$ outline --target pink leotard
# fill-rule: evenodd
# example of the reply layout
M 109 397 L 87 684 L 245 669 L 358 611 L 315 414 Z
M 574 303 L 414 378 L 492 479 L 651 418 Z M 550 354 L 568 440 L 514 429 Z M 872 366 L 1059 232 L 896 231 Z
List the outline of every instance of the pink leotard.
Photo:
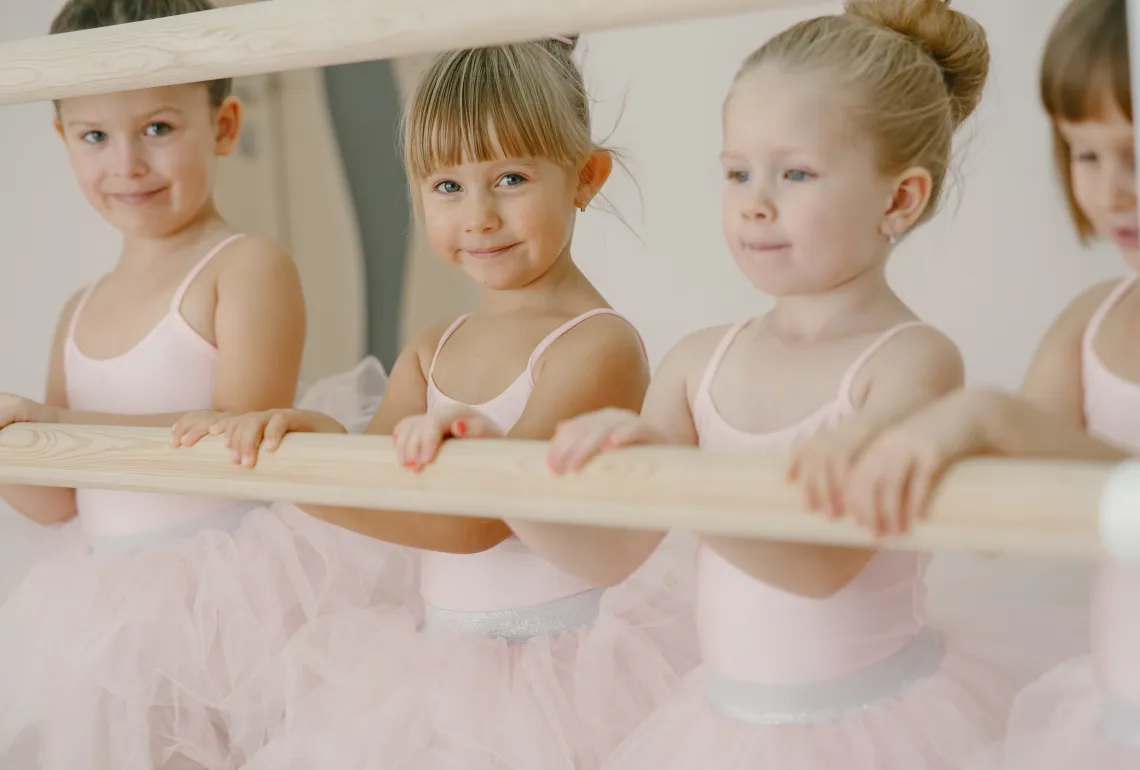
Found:
M 188 273 L 172 297 L 168 312 L 142 340 L 124 354 L 102 360 L 86 356 L 75 342 L 75 333 L 87 302 L 97 283 L 88 288 L 75 308 L 65 344 L 64 367 L 69 408 L 76 410 L 123 414 L 163 414 L 211 408 L 218 351 L 188 324 L 181 313 L 181 304 L 192 282 L 215 256 L 241 236 L 233 234 L 209 251 Z M 105 545 L 129 546 L 132 542 L 145 542 L 157 535 L 176 536 L 209 527 L 233 530 L 240 520 L 239 507 L 232 501 L 192 496 L 156 494 L 80 488 L 77 492 L 78 515 L 85 531 Z
M 421 592 L 427 607 L 428 625 L 497 635 L 522 637 L 566 629 L 589 623 L 596 615 L 602 592 L 586 582 L 563 572 L 531 551 L 518 538 L 510 537 L 498 546 L 479 554 L 463 555 L 426 551 L 421 554 Z M 533 368 L 545 351 L 566 333 L 588 319 L 601 314 L 618 315 L 611 310 L 600 308 L 576 317 L 552 332 L 534 349 L 523 372 L 501 393 L 485 403 L 468 406 L 491 420 L 506 434 L 522 415 L 534 388 Z M 435 361 L 452 335 L 468 317 L 464 316 L 455 321 L 440 339 L 428 376 L 428 410 L 460 403 L 439 391 L 434 380 Z
M 924 626 L 924 575 L 928 556 L 887 550 L 875 555 L 861 573 L 834 596 L 818 599 L 796 596 L 750 577 L 705 545 L 701 547 L 698 568 L 698 627 L 702 654 L 710 669 L 709 700 L 714 707 L 740 720 L 773 724 L 823 720 L 898 692 L 913 680 L 936 669 L 941 657 L 940 638 Z M 879 336 L 847 369 L 834 400 L 787 428 L 762 434 L 747 433 L 728 424 L 713 401 L 712 384 L 728 349 L 748 322 L 731 327 L 714 352 L 691 406 L 701 448 L 748 451 L 788 451 L 797 441 L 830 427 L 855 413 L 850 391 L 859 371 L 875 352 L 902 331 L 924 325 L 918 322 L 899 324 Z

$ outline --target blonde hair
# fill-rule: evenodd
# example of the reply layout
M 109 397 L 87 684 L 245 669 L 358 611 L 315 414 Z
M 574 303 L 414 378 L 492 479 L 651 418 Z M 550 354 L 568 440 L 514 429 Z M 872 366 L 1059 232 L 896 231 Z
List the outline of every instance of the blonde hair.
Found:
M 543 157 L 568 167 L 576 167 L 600 148 L 592 139 L 589 103 L 582 75 L 572 57 L 577 38 L 566 38 L 571 42 L 553 39 L 501 46 L 444 52 L 435 57 L 420 80 L 403 116 L 403 157 L 409 179 L 422 179 L 439 169 L 457 166 L 464 162 L 481 162 L 496 159 L 502 153 L 509 157 Z
M 1078 122 L 1102 117 L 1105 100 L 1111 100 L 1131 122 L 1132 118 L 1131 82 L 1125 0 L 1073 0 L 1062 13 L 1050 34 L 1043 57 L 1040 78 L 1040 94 L 1043 106 L 1051 119 L 1056 170 L 1063 185 L 1071 217 L 1082 241 L 1087 242 L 1095 233 L 1093 226 L 1078 204 L 1072 189 L 1071 150 L 1059 127 L 1059 121 Z
M 769 62 L 793 72 L 826 71 L 843 93 L 854 94 L 851 116 L 876 141 L 881 171 L 889 176 L 913 167 L 924 167 L 932 177 L 931 199 L 919 222 L 934 215 L 950 166 L 953 134 L 977 107 L 988 76 L 990 57 L 985 31 L 973 18 L 951 9 L 944 0 L 847 0 L 843 14 L 814 18 L 793 26 L 766 43 L 746 60 L 736 79 Z

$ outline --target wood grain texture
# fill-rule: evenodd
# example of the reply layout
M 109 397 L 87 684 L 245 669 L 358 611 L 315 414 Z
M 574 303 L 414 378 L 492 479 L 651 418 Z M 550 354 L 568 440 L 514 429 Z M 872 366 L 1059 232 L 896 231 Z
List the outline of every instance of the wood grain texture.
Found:
M 0 104 L 21 103 L 361 61 L 407 56 L 454 48 L 507 43 L 553 35 L 725 15 L 805 2 L 801 0 L 270 0 L 192 14 L 80 32 L 15 41 L 0 45 Z
M 800 490 L 786 482 L 784 457 L 669 447 L 632 448 L 604 455 L 578 476 L 556 477 L 545 468 L 546 443 L 491 440 L 446 443 L 437 462 L 418 475 L 399 466 L 388 437 L 290 434 L 277 452 L 265 455 L 255 470 L 234 466 L 219 439 L 210 439 L 193 449 L 171 448 L 167 431 L 154 429 L 16 424 L 0 431 L 0 482 L 210 495 L 254 500 L 285 501 L 657 529 L 672 528 L 788 540 L 857 545 L 873 543 L 868 533 L 847 521 L 832 521 L 803 509 Z M 932 549 L 955 547 L 1087 557 L 1101 552 L 1098 513 L 1101 491 L 1117 467 L 1107 463 L 981 459 L 960 463 L 950 471 L 933 504 L 930 518 L 907 537 L 878 542 L 882 547 Z

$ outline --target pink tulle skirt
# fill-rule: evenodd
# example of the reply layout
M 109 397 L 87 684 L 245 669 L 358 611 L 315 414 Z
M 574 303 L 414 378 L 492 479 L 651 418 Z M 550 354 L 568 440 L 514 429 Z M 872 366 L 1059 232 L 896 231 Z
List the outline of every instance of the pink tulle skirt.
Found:
M 676 537 L 625 583 L 600 594 L 593 622 L 565 632 L 510 639 L 433 626 L 430 615 L 425 629 L 409 612 L 355 612 L 310 626 L 294 646 L 297 657 L 293 671 L 296 696 L 285 725 L 246 770 L 380 770 L 589 770 L 597 767 L 621 740 L 660 705 L 698 660 L 692 620 L 692 543 Z M 565 622 L 591 602 L 590 592 L 535 612 L 535 625 Z M 529 607 L 512 620 L 530 628 Z
M 76 521 L 61 528 L 58 548 L 33 568 L 0 608 L 0 766 L 49 770 L 232 770 L 263 746 L 284 718 L 288 692 L 284 652 L 298 630 L 323 618 L 364 608 L 392 609 L 405 606 L 415 591 L 415 560 L 409 551 L 377 542 L 318 521 L 287 504 L 236 503 L 187 527 L 128 539 L 91 539 Z M 347 375 L 316 384 L 306 396 L 321 397 L 339 419 L 349 420 L 361 409 L 375 409 L 375 389 L 385 383 L 376 364 L 365 363 Z
M 1022 687 L 1085 643 L 1087 604 L 1083 592 L 1058 588 L 1071 574 L 1084 574 L 1071 565 L 960 554 L 936 555 L 926 580 L 929 628 L 894 658 L 840 680 L 795 687 L 768 687 L 719 679 L 706 665 L 694 671 L 669 701 L 632 733 L 604 764 L 604 770 L 959 770 L 1004 735 L 1011 704 Z M 1049 590 L 1033 590 L 1049 577 Z
M 246 511 L 236 532 L 207 530 L 174 542 L 125 552 L 93 552 L 89 540 L 72 527 L 70 542 L 34 568 L 0 610 L 0 738 L 5 744 L 22 739 L 37 745 L 44 770 L 150 770 L 157 767 L 233 768 L 263 744 L 284 715 L 285 695 L 282 653 L 290 636 L 310 621 L 355 607 L 400 606 L 410 591 L 413 564 L 407 553 L 368 541 L 312 519 L 289 505 Z
M 1091 657 L 1085 656 L 1059 666 L 1025 689 L 1017 698 L 1009 720 L 1009 731 L 1004 740 L 985 752 L 970 766 L 970 770 L 1131 770 L 1140 767 L 1140 705 L 1127 709 L 1110 701 L 1096 683 Z
M 1000 736 L 1018 682 L 985 649 L 952 636 L 941 635 L 942 656 L 935 671 L 902 686 L 894 695 L 830 713 L 827 708 L 768 714 L 760 710 L 743 717 L 734 709 L 711 705 L 710 680 L 714 675 L 705 666 L 693 673 L 669 702 L 643 724 L 609 757 L 604 770 L 891 770 L 959 770 L 964 761 Z M 825 686 L 811 695 L 822 704 L 831 702 Z M 836 701 L 850 696 L 850 686 L 836 687 Z M 785 691 L 773 693 L 777 701 L 789 697 Z M 762 693 L 762 700 L 771 703 L 772 693 Z

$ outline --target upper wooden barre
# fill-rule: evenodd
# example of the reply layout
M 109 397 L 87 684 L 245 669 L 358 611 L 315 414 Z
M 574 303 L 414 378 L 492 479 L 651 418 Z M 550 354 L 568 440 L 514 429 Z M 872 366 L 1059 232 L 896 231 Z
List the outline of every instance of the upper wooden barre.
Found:
M 197 13 L 53 36 L 49 35 L 0 44 L 0 105 L 46 100 L 427 53 L 447 49 L 509 43 L 550 36 L 730 14 L 805 2 L 801 0 L 269 0 Z
M 804 510 L 800 488 L 786 482 L 786 459 L 780 456 L 706 451 L 679 447 L 640 447 L 604 454 L 578 475 L 557 477 L 545 467 L 547 443 L 495 440 L 446 442 L 436 463 L 418 474 L 398 466 L 389 437 L 291 434 L 276 453 L 263 453 L 256 469 L 236 467 L 219 439 L 209 438 L 193 449 L 171 447 L 168 431 L 157 429 L 21 424 L 0 430 L 0 482 L 207 495 L 249 500 L 282 501 L 656 529 L 672 528 L 796 541 L 922 549 L 963 548 L 1087 557 L 1105 551 L 1102 492 L 1114 489 L 1110 551 L 1134 553 L 1140 538 L 1128 522 L 1140 519 L 1140 469 L 1127 464 L 991 459 L 966 460 L 951 468 L 934 499 L 929 516 L 909 536 L 879 541 L 849 520 L 835 521 Z

